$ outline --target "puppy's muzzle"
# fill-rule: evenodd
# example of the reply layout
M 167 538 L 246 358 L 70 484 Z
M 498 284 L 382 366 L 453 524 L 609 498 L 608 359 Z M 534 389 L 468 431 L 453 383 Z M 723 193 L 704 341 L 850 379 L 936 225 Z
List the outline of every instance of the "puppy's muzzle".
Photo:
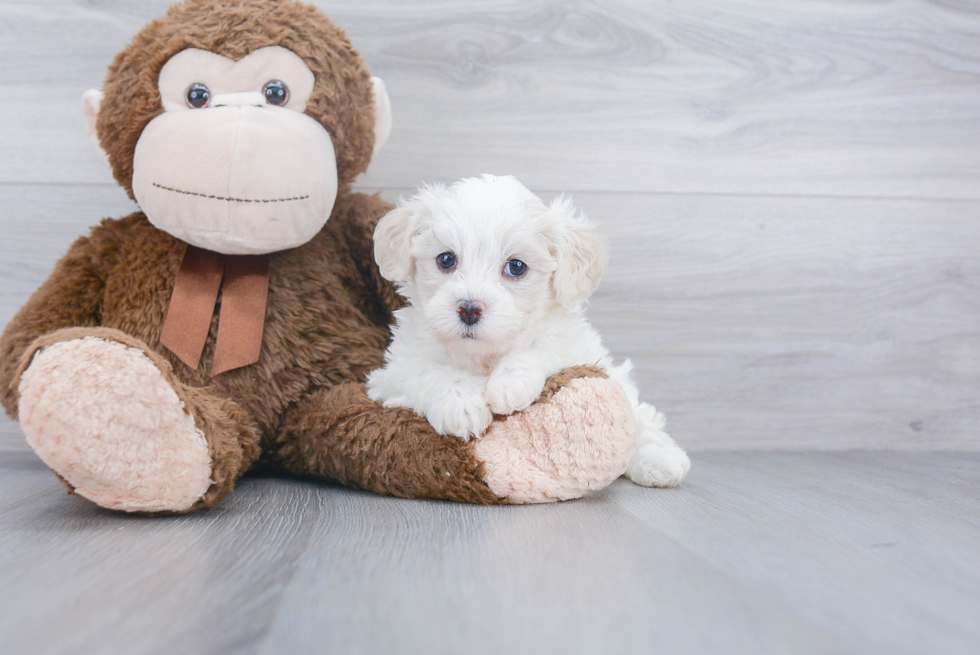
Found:
M 482 302 L 466 300 L 460 300 L 457 305 L 457 311 L 460 321 L 464 323 L 468 326 L 472 326 L 480 320 L 485 310 L 485 306 Z

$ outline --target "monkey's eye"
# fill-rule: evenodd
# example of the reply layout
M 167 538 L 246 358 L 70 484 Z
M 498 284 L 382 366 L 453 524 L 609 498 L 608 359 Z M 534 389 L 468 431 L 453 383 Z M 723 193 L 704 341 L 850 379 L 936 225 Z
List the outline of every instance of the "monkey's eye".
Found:
M 506 275 L 513 278 L 519 278 L 523 276 L 527 273 L 528 267 L 523 261 L 516 259 L 512 259 L 506 263 L 503 270 Z
M 210 99 L 210 91 L 204 84 L 196 83 L 190 86 L 186 93 L 186 100 L 189 107 L 196 108 L 202 108 L 208 106 Z
M 263 94 L 269 104 L 280 106 L 284 105 L 288 101 L 289 95 L 288 87 L 281 80 L 272 80 L 263 85 Z
M 451 252 L 445 252 L 437 256 L 436 261 L 439 268 L 444 271 L 448 272 L 455 268 L 457 264 L 456 256 Z

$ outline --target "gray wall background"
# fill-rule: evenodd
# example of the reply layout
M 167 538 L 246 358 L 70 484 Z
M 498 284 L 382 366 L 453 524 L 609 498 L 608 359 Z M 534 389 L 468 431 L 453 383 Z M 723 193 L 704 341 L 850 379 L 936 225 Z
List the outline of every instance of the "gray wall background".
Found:
M 387 82 L 396 120 L 392 137 L 358 187 L 395 199 L 419 183 L 487 172 L 515 175 L 543 197 L 568 192 L 589 215 L 600 222 L 613 247 L 613 263 L 589 310 L 615 354 L 633 358 L 642 394 L 667 413 L 672 434 L 691 450 L 980 449 L 980 2 L 851 0 L 580 2 L 429 1 L 405 3 L 346 0 L 316 3 L 345 28 L 374 71 Z M 0 243 L 0 326 L 23 304 L 72 241 L 101 218 L 121 216 L 136 209 L 91 152 L 81 121 L 80 95 L 100 85 L 111 58 L 149 20 L 164 12 L 167 1 L 0 2 Z M 0 418 L 0 450 L 26 450 L 16 424 Z

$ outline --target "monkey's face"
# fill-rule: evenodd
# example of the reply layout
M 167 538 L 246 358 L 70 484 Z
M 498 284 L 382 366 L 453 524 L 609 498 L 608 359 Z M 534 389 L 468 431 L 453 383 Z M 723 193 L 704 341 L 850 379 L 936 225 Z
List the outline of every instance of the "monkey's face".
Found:
M 329 133 L 315 120 L 303 112 L 314 86 L 314 74 L 299 56 L 282 47 L 265 47 L 237 61 L 204 50 L 187 49 L 172 57 L 161 70 L 158 84 L 164 112 L 149 123 L 140 135 L 134 153 L 132 190 L 141 208 L 153 225 L 193 245 L 227 254 L 258 254 L 286 249 L 306 243 L 321 229 L 332 211 L 338 188 L 336 156 Z
M 146 25 L 112 62 L 102 91 L 90 90 L 82 98 L 89 138 L 118 181 L 156 227 L 194 245 L 227 254 L 260 254 L 300 246 L 314 237 L 331 215 L 338 193 L 362 173 L 384 143 L 391 129 L 391 111 L 384 83 L 371 74 L 340 28 L 313 7 L 289 0 L 185 0 L 172 6 L 165 16 Z

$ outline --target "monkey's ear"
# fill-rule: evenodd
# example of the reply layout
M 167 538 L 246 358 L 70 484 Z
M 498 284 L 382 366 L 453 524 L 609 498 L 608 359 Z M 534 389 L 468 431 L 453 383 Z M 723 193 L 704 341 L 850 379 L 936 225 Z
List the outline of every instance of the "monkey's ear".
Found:
M 82 109 L 86 127 L 86 132 L 89 139 L 95 149 L 96 154 L 100 161 L 108 167 L 111 166 L 107 154 L 100 144 L 96 128 L 96 124 L 100 106 L 104 95 L 101 90 L 91 89 L 82 94 Z
M 387 280 L 397 282 L 405 281 L 412 277 L 413 269 L 413 261 L 410 253 L 411 241 L 418 227 L 418 221 L 414 205 L 398 206 L 379 220 L 374 233 L 374 253 L 381 275 Z
M 387 140 L 392 128 L 392 113 L 390 101 L 387 93 L 385 84 L 381 78 L 377 77 L 371 77 L 372 82 L 375 118 L 375 141 L 372 155 L 376 155 L 379 152 Z

